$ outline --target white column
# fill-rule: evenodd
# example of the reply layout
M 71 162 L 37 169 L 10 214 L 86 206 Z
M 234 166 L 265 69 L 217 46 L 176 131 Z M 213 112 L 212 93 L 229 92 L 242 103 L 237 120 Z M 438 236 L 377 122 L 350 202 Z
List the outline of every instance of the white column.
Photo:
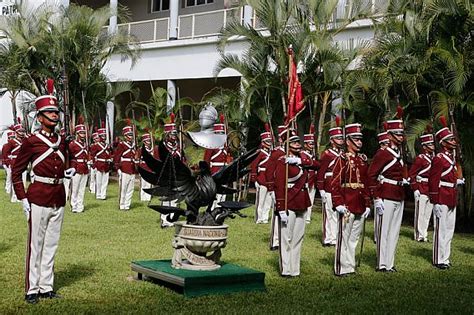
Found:
M 253 12 L 253 8 L 250 6 L 249 5 L 245 5 L 243 9 L 243 24 L 248 27 L 250 27 L 252 26 Z
M 109 26 L 108 30 L 109 34 L 115 34 L 117 31 L 117 12 L 118 0 L 110 0 L 110 7 L 112 14 L 109 20 Z
M 170 10 L 169 31 L 169 39 L 178 39 L 178 22 L 179 4 L 179 0 L 170 0 Z
M 176 103 L 176 82 L 173 80 L 167 80 L 167 113 L 170 113 Z

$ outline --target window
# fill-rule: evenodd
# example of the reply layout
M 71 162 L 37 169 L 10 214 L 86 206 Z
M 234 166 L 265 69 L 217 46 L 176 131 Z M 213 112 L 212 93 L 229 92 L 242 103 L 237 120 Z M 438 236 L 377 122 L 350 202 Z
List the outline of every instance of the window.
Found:
M 170 6 L 170 0 L 152 0 L 152 12 L 155 12 L 168 11 Z
M 195 6 L 197 5 L 201 5 L 210 4 L 214 2 L 214 0 L 186 0 L 186 7 Z

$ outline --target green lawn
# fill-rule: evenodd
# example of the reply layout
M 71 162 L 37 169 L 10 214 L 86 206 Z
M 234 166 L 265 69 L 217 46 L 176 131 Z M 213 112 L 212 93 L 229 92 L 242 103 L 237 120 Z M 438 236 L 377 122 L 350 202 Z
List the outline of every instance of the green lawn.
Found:
M 135 192 L 131 212 L 118 211 L 117 186 L 114 182 L 109 188 L 108 201 L 97 201 L 86 192 L 86 211 L 81 214 L 72 214 L 67 206 L 55 269 L 55 287 L 65 299 L 42 301 L 36 305 L 28 305 L 23 301 L 24 263 L 26 236 L 26 221 L 19 204 L 10 204 L 4 191 L 0 191 L 0 310 L 0 314 L 27 313 L 156 313 L 264 313 L 268 314 L 321 313 L 456 313 L 474 314 L 474 235 L 455 234 L 452 257 L 453 267 L 449 270 L 441 271 L 431 267 L 431 243 L 415 243 L 412 239 L 412 228 L 405 225 L 401 231 L 396 264 L 399 273 L 378 273 L 374 271 L 375 247 L 369 238 L 372 234 L 372 222 L 368 223 L 364 255 L 359 273 L 353 277 L 337 278 L 332 274 L 334 248 L 322 248 L 319 242 L 321 231 L 321 217 L 319 209 L 314 211 L 312 221 L 307 227 L 302 256 L 302 275 L 292 279 L 281 278 L 278 274 L 278 253 L 268 251 L 269 225 L 254 225 L 253 208 L 246 210 L 247 218 L 228 220 L 230 236 L 222 257 L 224 261 L 266 272 L 267 293 L 246 293 L 186 299 L 181 295 L 153 283 L 135 280 L 136 275 L 129 269 L 131 260 L 170 259 L 172 254 L 171 241 L 173 229 L 160 229 L 158 222 L 159 215 L 138 201 L 138 192 Z M 3 185 L 3 172 L 0 181 Z

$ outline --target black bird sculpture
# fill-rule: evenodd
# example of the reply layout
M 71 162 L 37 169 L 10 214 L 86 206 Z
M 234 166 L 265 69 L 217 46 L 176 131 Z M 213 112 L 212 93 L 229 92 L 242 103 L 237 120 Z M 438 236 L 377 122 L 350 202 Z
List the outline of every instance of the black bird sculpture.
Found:
M 251 150 L 238 158 L 215 174 L 211 175 L 210 168 L 207 162 L 200 161 L 198 170 L 193 172 L 179 157 L 173 157 L 166 148 L 163 142 L 159 142 L 159 160 L 153 157 L 146 149 L 142 148 L 143 160 L 151 171 L 139 166 L 139 172 L 143 179 L 155 187 L 143 190 L 154 196 L 158 196 L 163 201 L 175 200 L 179 202 L 183 201 L 186 205 L 186 210 L 176 207 L 148 205 L 154 210 L 167 215 L 167 219 L 172 222 L 177 220 L 182 215 L 186 216 L 188 224 L 201 225 L 221 225 L 227 217 L 232 218 L 236 215 L 243 216 L 239 211 L 251 205 L 247 203 L 227 201 L 219 203 L 219 207 L 211 208 L 217 194 L 234 194 L 236 190 L 228 186 L 248 173 L 248 167 L 258 154 L 257 149 Z M 199 213 L 200 207 L 207 207 L 205 212 Z

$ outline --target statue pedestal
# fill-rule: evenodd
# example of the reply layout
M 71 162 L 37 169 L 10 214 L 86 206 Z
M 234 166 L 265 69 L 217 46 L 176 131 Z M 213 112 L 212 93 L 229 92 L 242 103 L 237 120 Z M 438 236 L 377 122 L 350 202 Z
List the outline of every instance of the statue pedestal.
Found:
M 172 268 L 170 260 L 146 260 L 142 261 L 133 261 L 130 268 L 137 273 L 140 280 L 144 279 L 144 276 L 154 280 L 154 282 L 172 289 L 182 294 L 186 297 L 194 297 L 213 294 L 226 294 L 238 292 L 265 291 L 265 273 L 255 270 L 241 267 L 237 265 L 225 263 L 221 263 L 221 267 L 213 271 L 203 271 L 180 269 Z
M 212 226 L 187 225 L 184 221 L 175 222 L 175 236 L 173 240 L 172 245 L 175 250 L 172 260 L 172 267 L 177 269 L 200 270 L 215 270 L 220 268 L 219 264 L 221 255 L 221 248 L 226 247 L 228 225 Z

